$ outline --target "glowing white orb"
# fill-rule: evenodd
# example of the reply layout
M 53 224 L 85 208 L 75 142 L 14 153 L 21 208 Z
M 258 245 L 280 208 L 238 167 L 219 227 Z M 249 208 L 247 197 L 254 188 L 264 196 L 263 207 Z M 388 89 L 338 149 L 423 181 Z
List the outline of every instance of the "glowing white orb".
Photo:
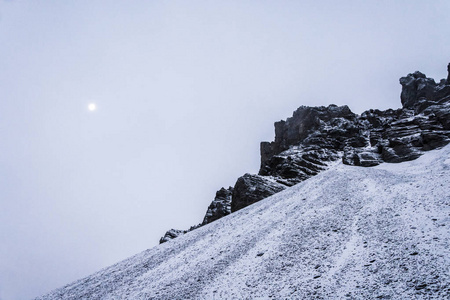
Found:
M 93 111 L 96 110 L 96 104 L 94 103 L 90 103 L 88 106 L 89 111 Z

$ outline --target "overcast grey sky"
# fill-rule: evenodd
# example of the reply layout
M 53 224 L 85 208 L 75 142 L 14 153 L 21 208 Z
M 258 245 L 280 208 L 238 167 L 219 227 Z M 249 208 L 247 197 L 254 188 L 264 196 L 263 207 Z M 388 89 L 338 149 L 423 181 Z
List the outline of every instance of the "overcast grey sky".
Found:
M 289 117 L 299 105 L 348 104 L 356 114 L 370 108 L 388 109 L 400 107 L 398 78 L 418 69 L 437 80 L 446 77 L 446 67 L 450 59 L 450 1 L 91 1 L 4 1 L 0 1 L 0 299 L 28 299 L 75 280 L 157 244 L 160 236 L 170 228 L 184 229 L 201 222 L 207 207 L 220 187 L 233 185 L 240 174 L 259 171 L 259 141 L 273 139 L 273 122 Z M 86 106 L 93 101 L 98 109 L 91 113 Z

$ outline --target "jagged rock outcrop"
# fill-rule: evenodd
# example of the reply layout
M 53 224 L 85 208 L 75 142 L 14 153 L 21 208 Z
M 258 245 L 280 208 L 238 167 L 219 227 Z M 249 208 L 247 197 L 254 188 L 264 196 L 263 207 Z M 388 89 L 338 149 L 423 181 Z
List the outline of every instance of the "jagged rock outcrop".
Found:
M 320 169 L 320 163 L 336 159 L 341 152 L 344 164 L 369 167 L 377 165 L 383 162 L 400 162 L 415 159 L 425 151 L 444 146 L 449 142 L 450 116 L 450 86 L 447 80 L 441 80 L 441 84 L 436 84 L 434 80 L 426 77 L 423 73 L 415 72 L 399 79 L 402 86 L 401 100 L 403 108 L 395 110 L 389 109 L 385 111 L 375 110 L 369 110 L 358 116 L 354 114 L 345 106 L 339 107 L 331 105 L 327 107 L 300 107 L 288 120 L 275 123 L 276 140 L 272 143 L 262 142 L 261 147 L 261 164 L 260 175 L 268 175 L 280 177 L 279 182 L 289 183 L 296 183 L 316 174 Z M 315 147 L 321 150 L 322 158 L 316 161 L 316 165 L 308 165 L 302 159 Z
M 308 178 L 317 174 L 321 171 L 326 169 L 328 162 L 333 161 L 339 158 L 339 154 L 334 149 L 317 149 L 317 147 L 294 147 L 291 149 L 283 152 L 277 155 L 272 156 L 265 164 L 262 165 L 258 175 L 266 176 L 270 176 L 278 182 L 287 186 L 291 186 Z
M 214 221 L 231 213 L 231 203 L 233 191 L 233 187 L 229 187 L 228 189 L 222 188 L 216 192 L 215 198 L 209 206 L 207 210 L 206 214 L 202 223 L 203 226 Z
M 161 238 L 159 242 L 160 244 L 168 241 L 175 238 L 188 232 L 187 230 L 182 230 L 172 229 L 168 231 L 167 231 L 163 237 Z
M 160 239 L 159 244 L 163 243 L 175 238 L 188 232 L 210 223 L 227 215 L 232 212 L 231 208 L 231 204 L 233 191 L 233 186 L 226 189 L 222 187 L 216 194 L 215 199 L 211 203 L 208 208 L 202 223 L 194 226 L 187 230 L 172 229 L 166 232 L 164 236 Z
M 331 105 L 327 107 L 310 107 L 302 106 L 293 113 L 293 116 L 285 121 L 280 121 L 275 123 L 275 138 L 274 142 L 261 142 L 261 170 L 269 159 L 286 150 L 299 145 L 321 149 L 325 148 L 334 149 L 338 149 L 343 146 L 340 140 L 344 137 L 350 137 L 358 132 L 358 128 L 354 126 L 357 116 L 346 106 L 339 107 L 335 105 Z M 322 132 L 331 136 L 317 133 L 325 130 L 329 132 Z
M 402 86 L 401 98 L 401 102 L 404 108 L 410 109 L 414 108 L 420 99 L 434 100 L 434 95 L 436 83 L 432 78 L 427 78 L 426 75 L 418 71 L 409 74 L 405 77 L 400 78 L 400 83 Z
M 268 197 L 285 189 L 286 185 L 281 184 L 272 179 L 268 177 L 264 177 L 259 175 L 253 175 L 247 173 L 238 179 L 235 185 L 232 196 L 231 208 L 231 212 L 234 212 L 256 202 Z
M 359 115 L 353 113 L 348 106 L 309 107 L 301 106 L 285 121 L 275 122 L 275 138 L 273 142 L 262 142 L 260 147 L 261 157 L 261 166 L 258 175 L 246 174 L 238 179 L 231 194 L 227 192 L 226 200 L 213 202 L 208 209 L 203 225 L 260 200 L 309 178 L 326 169 L 330 163 L 342 158 L 343 164 L 366 167 L 375 166 L 383 162 L 396 163 L 416 159 L 424 152 L 444 146 L 450 142 L 450 63 L 448 69 L 449 75 L 438 84 L 432 79 L 417 71 L 399 79 L 402 86 L 401 98 L 402 108 L 382 111 L 375 109 L 368 110 Z M 170 237 L 174 234 L 165 234 Z
M 450 97 L 450 84 L 449 80 L 442 79 L 438 85 L 432 78 L 427 78 L 426 75 L 418 71 L 414 73 L 406 75 L 408 76 L 400 78 L 400 84 L 402 85 L 401 100 L 404 109 L 414 109 L 416 113 L 420 113 L 427 107 L 434 104 L 440 104 L 448 101 Z

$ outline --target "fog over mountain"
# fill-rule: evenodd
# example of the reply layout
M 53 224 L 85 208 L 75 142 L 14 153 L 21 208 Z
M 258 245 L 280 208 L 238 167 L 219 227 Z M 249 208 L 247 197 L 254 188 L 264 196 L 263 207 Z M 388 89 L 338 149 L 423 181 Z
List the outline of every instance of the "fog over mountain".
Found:
M 400 78 L 402 109 L 383 111 L 372 109 L 356 115 L 346 106 L 299 107 L 289 119 L 275 123 L 275 141 L 261 143 L 261 167 L 258 175 L 246 174 L 238 178 L 234 187 L 219 189 L 202 222 L 188 231 L 171 230 L 160 240 L 162 244 L 36 299 L 215 299 L 281 298 L 286 299 L 325 298 L 392 299 L 431 298 L 442 299 L 450 297 L 450 244 L 449 222 L 450 218 L 450 145 L 450 68 L 448 63 L 448 77 L 437 82 L 418 71 Z
M 448 76 L 445 67 L 449 61 L 450 43 L 448 37 L 450 2 L 446 0 L 426 1 L 345 0 L 303 1 L 154 1 L 134 0 L 126 1 L 80 0 L 74 1 L 0 0 L 0 236 L 0 300 L 30 299 L 155 246 L 170 228 L 184 231 L 204 221 L 207 210 L 211 213 L 206 222 L 218 217 L 219 206 L 208 209 L 221 187 L 226 189 L 216 198 L 226 200 L 237 179 L 247 173 L 253 176 L 243 178 L 241 188 L 263 179 L 254 176 L 261 172 L 290 174 L 287 168 L 272 168 L 274 161 L 267 161 L 267 168 L 261 170 L 260 141 L 274 141 L 273 122 L 285 119 L 301 106 L 348 106 L 352 113 L 360 115 L 369 109 L 401 108 L 399 78 L 418 70 L 437 81 Z M 296 181 L 275 175 L 278 189 Z M 353 154 L 364 159 L 370 152 Z M 89 104 L 95 104 L 96 110 L 89 110 Z M 399 128 L 412 125 L 399 124 Z

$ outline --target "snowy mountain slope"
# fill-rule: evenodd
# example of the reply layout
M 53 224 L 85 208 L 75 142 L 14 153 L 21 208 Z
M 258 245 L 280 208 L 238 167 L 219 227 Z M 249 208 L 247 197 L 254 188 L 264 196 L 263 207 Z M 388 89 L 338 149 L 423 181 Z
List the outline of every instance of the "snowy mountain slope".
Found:
M 162 244 L 37 299 L 163 299 L 284 298 L 294 299 L 311 298 L 392 298 L 396 299 L 427 298 L 450 298 L 450 188 L 450 146 L 441 149 L 428 152 L 416 160 L 397 164 L 384 164 L 371 168 L 348 166 L 340 163 L 301 183 L 169 242 Z
M 274 123 L 275 137 L 273 142 L 260 142 L 261 165 L 258 174 L 246 174 L 238 178 L 233 187 L 219 190 L 208 208 L 203 222 L 186 230 L 170 229 L 160 240 L 160 244 L 168 241 L 270 196 L 316 175 L 326 169 L 329 162 L 342 159 L 343 163 L 348 165 L 370 167 L 378 165 L 384 162 L 397 163 L 416 159 L 427 151 L 443 147 L 450 142 L 450 63 L 447 67 L 449 74 L 447 79 L 441 79 L 439 83 L 418 71 L 400 78 L 399 82 L 402 86 L 401 97 L 402 108 L 385 110 L 371 109 L 364 112 L 360 115 L 353 113 L 347 105 L 339 106 L 332 104 L 328 106 L 301 106 L 293 112 L 292 117 Z

